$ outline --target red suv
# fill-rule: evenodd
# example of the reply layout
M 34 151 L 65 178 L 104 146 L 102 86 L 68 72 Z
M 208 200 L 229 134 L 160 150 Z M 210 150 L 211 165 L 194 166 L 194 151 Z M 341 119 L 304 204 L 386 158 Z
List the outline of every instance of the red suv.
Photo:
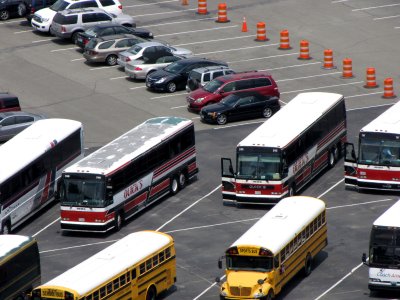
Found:
M 276 83 L 270 74 L 267 72 L 249 71 L 251 72 L 244 72 L 222 76 L 211 81 L 204 86 L 191 92 L 187 97 L 188 109 L 192 111 L 200 111 L 202 107 L 207 106 L 205 105 L 216 103 L 232 93 L 239 91 L 256 91 L 265 96 L 274 96 L 279 98 L 280 94 Z

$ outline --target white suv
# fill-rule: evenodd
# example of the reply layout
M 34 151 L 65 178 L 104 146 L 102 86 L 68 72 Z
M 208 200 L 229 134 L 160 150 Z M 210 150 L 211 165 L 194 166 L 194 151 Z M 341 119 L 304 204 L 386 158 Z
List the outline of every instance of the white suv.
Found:
M 83 8 L 87 8 L 98 7 L 108 12 L 113 14 L 118 15 L 122 13 L 122 6 L 119 0 L 57 0 L 52 6 L 38 10 L 34 15 L 31 22 L 33 28 L 43 32 L 50 32 L 50 27 L 53 19 L 57 12 L 67 9 Z

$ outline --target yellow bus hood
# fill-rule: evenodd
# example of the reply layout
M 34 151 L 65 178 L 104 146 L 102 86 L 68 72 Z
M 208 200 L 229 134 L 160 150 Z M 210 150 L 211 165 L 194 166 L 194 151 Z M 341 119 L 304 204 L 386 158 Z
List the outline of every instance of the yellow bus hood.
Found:
M 250 271 L 231 271 L 229 272 L 228 272 L 226 281 L 229 285 L 230 286 L 235 286 L 250 287 L 252 288 L 258 285 L 257 281 L 260 279 L 266 280 L 269 276 L 265 273 Z

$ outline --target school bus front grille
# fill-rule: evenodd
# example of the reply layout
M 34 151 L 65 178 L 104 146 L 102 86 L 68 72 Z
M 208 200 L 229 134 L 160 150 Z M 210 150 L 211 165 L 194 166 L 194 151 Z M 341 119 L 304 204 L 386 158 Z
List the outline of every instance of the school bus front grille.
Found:
M 249 287 L 231 286 L 230 288 L 230 292 L 232 296 L 250 296 L 251 292 L 251 288 Z

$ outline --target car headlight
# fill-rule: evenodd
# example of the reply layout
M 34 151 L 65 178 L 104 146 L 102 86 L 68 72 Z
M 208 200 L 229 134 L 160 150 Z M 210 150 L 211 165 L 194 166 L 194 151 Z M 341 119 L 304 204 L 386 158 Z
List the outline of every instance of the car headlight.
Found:
M 149 36 L 153 36 L 153 32 L 152 34 L 150 31 Z
M 197 99 L 196 98 L 195 103 L 199 103 L 204 102 L 202 101 L 206 98 L 202 97 Z
M 157 83 L 161 83 L 165 82 L 167 78 L 165 77 L 162 78 L 155 82 Z
M 49 20 L 49 18 L 41 18 L 41 21 L 44 22 L 48 22 Z

